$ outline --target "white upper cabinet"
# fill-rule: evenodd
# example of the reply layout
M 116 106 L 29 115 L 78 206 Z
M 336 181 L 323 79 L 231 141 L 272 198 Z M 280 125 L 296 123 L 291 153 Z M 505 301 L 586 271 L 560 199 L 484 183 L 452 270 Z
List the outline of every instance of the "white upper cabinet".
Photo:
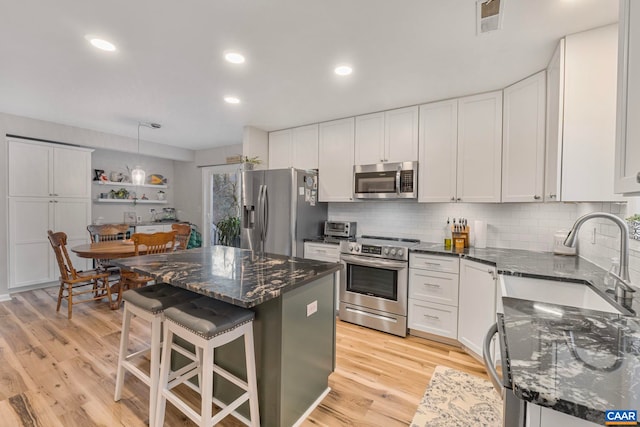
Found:
M 544 202 L 561 201 L 561 176 L 562 154 L 562 146 L 564 99 L 564 74 L 565 40 L 561 39 L 550 61 L 546 71 L 547 81 L 546 142 L 545 167 L 545 179 Z
M 269 169 L 277 169 L 292 167 L 292 130 L 290 129 L 283 130 L 269 133 Z
M 537 202 L 543 200 L 545 141 L 546 72 L 543 71 L 504 89 L 503 108 L 502 183 L 502 202 Z
M 318 169 L 318 152 L 319 130 L 319 125 L 317 124 L 294 128 L 292 131 L 292 150 L 293 157 L 292 166 L 299 169 Z
M 456 200 L 457 158 L 457 137 L 458 121 L 457 116 L 458 100 L 450 100 L 420 106 L 419 113 L 420 120 L 419 133 L 419 163 L 418 202 L 447 202 Z
M 320 202 L 337 202 L 352 201 L 353 195 L 354 136 L 355 124 L 355 118 L 348 118 L 319 124 L 319 152 L 318 161 L 319 171 L 318 196 Z
M 621 200 L 619 196 L 614 196 L 614 160 L 616 128 L 617 43 L 618 44 L 617 24 L 615 24 L 567 36 L 565 42 L 564 102 L 563 117 L 561 201 L 606 201 Z
M 637 119 L 640 115 L 640 5 L 636 2 L 628 0 L 623 0 L 620 4 L 619 52 L 618 57 L 618 96 L 617 115 L 618 119 L 617 128 L 615 159 L 615 193 L 640 193 L 640 134 L 640 123 Z
M 269 169 L 277 169 L 293 167 L 300 169 L 318 169 L 318 123 L 313 125 L 305 126 L 273 132 L 269 132 Z
M 90 198 L 91 194 L 91 150 L 79 148 L 59 146 L 36 142 L 27 142 L 10 139 L 8 143 L 9 183 L 9 196 L 34 197 L 67 197 Z
M 418 161 L 418 106 L 398 109 L 356 117 L 355 140 L 355 164 L 360 165 L 390 162 Z
M 381 163 L 385 161 L 385 112 L 381 112 L 355 117 L 355 165 L 363 165 Z
M 502 91 L 494 92 L 461 98 L 458 101 L 457 185 L 457 200 L 464 202 L 500 202 L 501 196 L 501 167 L 502 145 Z

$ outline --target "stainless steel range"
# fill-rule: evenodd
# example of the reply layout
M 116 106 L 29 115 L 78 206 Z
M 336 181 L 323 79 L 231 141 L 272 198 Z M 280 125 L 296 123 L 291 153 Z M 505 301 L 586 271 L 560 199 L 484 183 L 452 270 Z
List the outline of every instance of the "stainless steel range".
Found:
M 408 253 L 410 248 L 419 244 L 419 240 L 390 238 L 370 236 L 363 236 L 355 242 L 340 242 L 341 261 L 344 266 L 340 283 L 340 295 L 339 316 L 342 320 L 405 337 L 407 332 L 408 278 Z

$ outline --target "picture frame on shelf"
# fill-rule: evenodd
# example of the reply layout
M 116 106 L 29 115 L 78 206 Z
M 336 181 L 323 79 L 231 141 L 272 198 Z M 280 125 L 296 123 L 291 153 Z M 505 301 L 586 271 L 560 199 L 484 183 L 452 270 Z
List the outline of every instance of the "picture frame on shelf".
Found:
M 94 169 L 94 181 L 106 181 L 107 179 L 106 174 L 105 176 L 105 171 L 100 169 Z

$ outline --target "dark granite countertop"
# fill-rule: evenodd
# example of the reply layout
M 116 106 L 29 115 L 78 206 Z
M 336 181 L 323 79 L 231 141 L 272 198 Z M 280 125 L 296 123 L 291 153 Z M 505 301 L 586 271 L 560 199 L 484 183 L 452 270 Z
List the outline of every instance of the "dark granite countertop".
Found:
M 637 409 L 640 404 L 640 319 L 637 315 L 640 311 L 640 297 L 634 298 L 633 305 L 626 308 L 626 316 L 544 303 L 547 311 L 539 309 L 539 305 L 531 301 L 503 297 L 504 315 L 503 319 L 514 392 L 521 399 L 600 424 L 604 424 L 604 411 L 608 409 Z M 550 279 L 586 283 L 620 309 L 624 310 L 607 291 L 604 282 L 606 271 L 583 258 L 557 255 L 547 252 L 490 248 L 482 249 L 468 248 L 461 252 L 446 251 L 442 244 L 424 243 L 410 250 L 414 252 L 459 257 L 496 266 L 499 274 Z
M 249 308 L 277 297 L 283 293 L 340 270 L 341 264 L 304 259 L 267 253 L 258 255 L 248 250 L 222 246 L 216 246 L 162 254 L 150 255 L 113 260 L 113 264 L 155 277 L 156 281 L 166 283 L 239 306 Z

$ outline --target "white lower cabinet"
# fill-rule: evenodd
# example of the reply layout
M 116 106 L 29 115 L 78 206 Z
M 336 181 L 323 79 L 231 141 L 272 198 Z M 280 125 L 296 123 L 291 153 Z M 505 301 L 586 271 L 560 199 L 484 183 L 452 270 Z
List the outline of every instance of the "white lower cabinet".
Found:
M 340 262 L 340 256 L 339 245 L 328 243 L 306 242 L 304 244 L 304 258 L 327 262 Z M 334 309 L 338 310 L 339 304 L 339 274 L 335 284 L 336 305 Z
M 457 336 L 458 320 L 458 277 L 459 259 L 454 257 L 438 256 L 416 253 L 411 253 L 409 264 L 409 277 L 408 326 L 411 334 L 419 336 L 421 332 L 456 340 Z
M 457 337 L 459 342 L 478 357 L 482 356 L 482 347 L 484 338 L 491 325 L 495 324 L 496 312 L 496 267 L 463 259 L 460 262 L 460 275 L 458 307 L 458 333 Z
M 31 197 L 11 197 L 9 201 L 9 222 L 11 226 L 9 230 L 9 288 L 13 289 L 55 281 L 59 276 L 59 271 L 56 260 L 47 235 L 48 230 L 65 232 L 67 236 L 67 248 L 89 242 L 89 236 L 85 226 L 91 223 L 91 201 L 87 199 L 59 198 L 50 199 Z M 86 270 L 89 266 L 89 260 L 77 257 L 74 253 L 69 250 L 69 255 L 76 270 Z
M 171 224 L 158 224 L 156 225 L 135 225 L 135 233 L 140 233 L 151 234 L 159 232 L 168 232 L 173 230 Z

